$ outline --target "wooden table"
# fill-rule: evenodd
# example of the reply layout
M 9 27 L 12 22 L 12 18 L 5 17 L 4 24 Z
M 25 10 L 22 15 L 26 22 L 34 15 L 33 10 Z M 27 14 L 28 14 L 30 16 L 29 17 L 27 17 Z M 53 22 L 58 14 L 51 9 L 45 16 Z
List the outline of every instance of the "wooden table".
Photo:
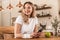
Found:
M 17 39 L 13 38 L 7 39 L 5 40 L 60 40 L 60 37 L 52 37 L 50 38 L 38 38 L 26 39 Z
M 4 40 L 5 39 L 0 39 L 0 40 Z
M 6 33 L 14 33 L 14 26 L 0 26 L 0 34 L 1 32 Z
M 47 38 L 43 37 L 45 38 L 39 38 L 27 39 L 19 39 L 11 38 L 5 40 L 60 40 L 60 37 L 55 37 Z M 14 31 L 14 27 L 10 26 L 11 27 L 0 27 L 0 32 L 7 33 L 13 33 Z M 0 40 L 4 40 L 2 39 L 0 39 Z
M 2 35 L 0 38 L 3 38 L 4 34 L 9 33 L 14 33 L 14 26 L 0 26 L 0 35 Z M 5 39 L 0 39 L 0 40 L 4 40 Z

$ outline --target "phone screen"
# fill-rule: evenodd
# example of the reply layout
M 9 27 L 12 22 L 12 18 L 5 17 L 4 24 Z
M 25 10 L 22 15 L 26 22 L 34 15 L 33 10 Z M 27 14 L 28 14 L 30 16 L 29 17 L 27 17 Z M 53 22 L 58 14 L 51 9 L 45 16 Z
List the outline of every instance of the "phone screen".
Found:
M 38 32 L 42 32 L 43 30 L 44 29 L 39 29 Z

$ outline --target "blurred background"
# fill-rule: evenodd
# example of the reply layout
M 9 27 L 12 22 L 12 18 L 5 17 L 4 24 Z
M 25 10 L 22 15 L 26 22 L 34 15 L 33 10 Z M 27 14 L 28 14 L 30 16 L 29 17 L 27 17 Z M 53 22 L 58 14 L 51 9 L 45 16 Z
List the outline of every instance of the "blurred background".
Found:
M 57 19 L 59 19 L 59 15 L 60 7 L 60 0 L 37 0 L 39 1 L 35 0 L 31 0 L 33 1 L 29 0 L 0 0 L 0 26 L 10 26 L 14 25 L 15 18 L 21 13 L 19 12 L 22 8 L 22 6 L 26 1 L 31 1 L 34 5 L 36 7 L 36 11 L 38 19 L 39 19 L 39 23 L 48 23 L 49 26 L 50 24 L 50 22 L 54 19 L 52 18 L 57 17 Z
M 38 15 L 36 15 L 38 18 L 39 23 L 39 27 L 43 27 L 42 28 L 44 27 L 44 32 L 43 30 L 42 35 L 46 32 L 51 32 L 54 36 L 56 32 L 58 36 L 59 34 L 60 36 L 60 0 L 0 0 L 0 35 L 1 33 L 0 38 L 9 38 L 10 35 L 11 38 L 12 35 L 11 34 L 15 33 L 14 32 L 14 23 L 16 19 L 16 17 L 20 15 L 21 13 L 22 7 L 25 2 L 28 1 L 32 2 L 34 5 L 34 7 L 36 11 L 34 12 Z M 3 35 L 6 34 L 7 33 L 7 35 Z M 48 33 L 47 33 L 48 35 L 50 34 Z M 8 35 L 9 33 L 9 36 Z

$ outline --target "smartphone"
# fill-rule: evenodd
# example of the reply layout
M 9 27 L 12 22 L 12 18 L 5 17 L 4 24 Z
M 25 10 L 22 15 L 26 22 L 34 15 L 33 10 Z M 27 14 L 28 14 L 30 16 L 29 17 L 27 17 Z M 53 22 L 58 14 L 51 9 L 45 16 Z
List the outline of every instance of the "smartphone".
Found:
M 44 29 L 39 29 L 38 32 L 42 32 L 43 30 Z

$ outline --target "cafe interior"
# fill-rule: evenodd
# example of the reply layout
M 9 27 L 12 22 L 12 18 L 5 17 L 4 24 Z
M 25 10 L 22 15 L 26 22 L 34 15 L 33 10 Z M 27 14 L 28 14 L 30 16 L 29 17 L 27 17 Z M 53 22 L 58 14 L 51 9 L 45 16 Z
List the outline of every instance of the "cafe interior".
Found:
M 0 0 L 0 40 L 60 40 L 60 0 Z M 25 2 L 26 2 L 29 1 L 33 3 L 34 5 L 36 15 L 38 19 L 39 25 L 38 25 L 40 30 L 41 27 L 43 30 L 41 33 L 42 33 L 40 37 L 38 38 L 31 38 L 33 39 L 27 38 L 21 38 L 23 39 L 19 38 L 14 38 L 14 23 L 18 15 L 19 16 L 21 13 L 22 7 Z

